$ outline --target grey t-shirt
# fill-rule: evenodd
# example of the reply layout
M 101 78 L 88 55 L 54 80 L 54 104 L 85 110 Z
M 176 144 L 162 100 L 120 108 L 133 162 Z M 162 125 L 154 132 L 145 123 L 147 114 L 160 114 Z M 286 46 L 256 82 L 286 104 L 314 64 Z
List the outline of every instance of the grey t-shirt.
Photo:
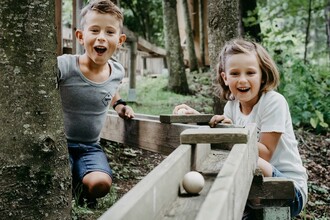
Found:
M 97 83 L 90 80 L 85 77 L 80 70 L 78 61 L 79 55 L 62 55 L 57 58 L 59 71 L 58 81 L 62 103 L 62 107 L 64 116 L 64 120 L 65 134 L 68 141 L 83 142 L 97 142 L 99 139 L 100 133 L 105 121 L 106 115 L 113 96 L 114 96 L 117 91 L 122 79 L 124 75 L 124 68 L 117 62 L 109 60 L 109 64 L 111 68 L 111 74 L 108 80 L 101 83 Z

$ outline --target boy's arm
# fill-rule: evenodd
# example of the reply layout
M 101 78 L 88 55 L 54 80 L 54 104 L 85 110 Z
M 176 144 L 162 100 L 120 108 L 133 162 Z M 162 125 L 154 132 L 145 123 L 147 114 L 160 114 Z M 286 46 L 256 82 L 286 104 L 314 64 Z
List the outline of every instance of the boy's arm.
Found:
M 121 118 L 126 119 L 133 118 L 134 116 L 134 112 L 132 108 L 126 104 L 126 102 L 122 100 L 118 92 L 117 92 L 112 99 L 111 104 L 111 105 L 113 108 L 118 114 Z

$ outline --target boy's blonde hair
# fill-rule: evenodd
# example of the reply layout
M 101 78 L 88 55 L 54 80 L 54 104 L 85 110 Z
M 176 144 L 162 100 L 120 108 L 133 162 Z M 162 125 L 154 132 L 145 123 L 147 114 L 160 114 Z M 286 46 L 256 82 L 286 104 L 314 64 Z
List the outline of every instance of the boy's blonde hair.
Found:
M 124 17 L 122 12 L 112 1 L 108 0 L 91 0 L 82 10 L 80 14 L 81 22 L 80 20 L 80 25 L 82 29 L 83 29 L 86 22 L 85 17 L 88 12 L 93 11 L 97 11 L 98 13 L 107 14 L 115 15 L 120 22 L 120 27 L 122 30 Z
M 267 51 L 259 44 L 252 41 L 241 39 L 233 39 L 225 44 L 220 53 L 219 58 L 218 68 L 217 81 L 220 85 L 216 92 L 219 95 L 226 100 L 235 100 L 231 93 L 228 86 L 226 86 L 224 81 L 221 76 L 221 72 L 226 72 L 225 67 L 226 62 L 229 57 L 236 54 L 242 54 L 240 53 L 255 55 L 257 58 L 262 74 L 262 81 L 259 94 L 260 96 L 264 92 L 276 89 L 278 87 L 280 80 L 279 72 L 277 68 L 275 63 Z

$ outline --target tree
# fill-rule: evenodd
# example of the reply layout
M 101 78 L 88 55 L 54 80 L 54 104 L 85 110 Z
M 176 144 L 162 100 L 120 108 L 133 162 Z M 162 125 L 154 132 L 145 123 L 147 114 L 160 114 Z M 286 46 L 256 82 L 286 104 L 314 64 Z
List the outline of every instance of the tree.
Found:
M 183 10 L 184 17 L 185 23 L 186 41 L 187 48 L 189 59 L 189 67 L 191 72 L 196 71 L 198 71 L 198 63 L 196 54 L 195 50 L 194 39 L 193 33 L 190 20 L 190 16 L 188 4 L 187 0 L 182 0 Z
M 55 86 L 56 49 L 55 6 L 55 1 L 48 0 L 32 1 L 18 1 L 2 0 L 0 6 L 0 63 L 0 125 L 1 152 L 0 161 L 1 168 L 0 175 L 1 186 L 0 191 L 0 216 L 4 219 L 70 219 L 71 196 L 71 182 L 67 149 L 62 127 L 62 115 L 59 96 Z
M 255 0 L 241 0 L 239 1 L 240 7 L 240 17 L 241 23 L 240 21 L 241 26 L 240 31 L 241 29 L 241 35 L 244 36 L 249 37 L 257 41 L 257 42 L 261 42 L 261 30 L 258 16 L 257 1 Z
M 225 0 L 208 0 L 208 19 L 209 53 L 211 69 L 214 71 L 214 77 L 217 72 L 216 68 L 218 61 L 217 62 L 218 55 L 225 42 L 231 39 L 239 36 L 239 4 L 238 0 L 231 1 Z M 216 95 L 214 98 L 214 112 L 217 114 L 222 114 L 225 102 L 220 100 Z
M 167 60 L 169 75 L 168 89 L 173 92 L 180 94 L 188 94 L 189 90 L 186 76 L 183 58 L 183 52 L 181 47 L 178 26 L 176 4 L 176 0 L 163 0 L 164 29 L 165 31 L 165 42 L 167 53 Z

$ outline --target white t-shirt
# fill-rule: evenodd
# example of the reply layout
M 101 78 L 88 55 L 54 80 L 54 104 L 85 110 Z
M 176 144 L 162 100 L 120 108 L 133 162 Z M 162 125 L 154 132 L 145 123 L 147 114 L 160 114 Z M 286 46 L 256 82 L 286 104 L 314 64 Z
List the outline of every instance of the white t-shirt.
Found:
M 295 186 L 299 188 L 302 194 L 304 205 L 307 201 L 307 176 L 306 169 L 303 167 L 301 158 L 297 147 L 298 143 L 296 140 L 293 129 L 291 117 L 288 104 L 284 97 L 280 94 L 274 91 L 270 91 L 263 94 L 258 102 L 253 108 L 249 115 L 244 115 L 240 110 L 240 103 L 236 100 L 227 102 L 224 109 L 224 115 L 232 120 L 234 124 L 238 125 L 245 126 L 251 123 L 256 123 L 258 139 L 259 140 L 259 132 L 275 132 L 282 133 L 278 144 L 269 162 L 286 176 L 294 181 Z

